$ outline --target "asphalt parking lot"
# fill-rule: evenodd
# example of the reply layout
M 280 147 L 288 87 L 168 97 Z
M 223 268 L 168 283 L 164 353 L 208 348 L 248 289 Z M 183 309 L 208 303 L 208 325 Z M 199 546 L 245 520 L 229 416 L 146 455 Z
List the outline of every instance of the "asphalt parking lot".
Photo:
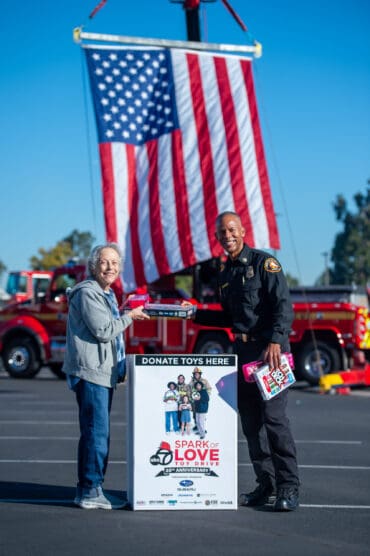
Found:
M 241 507 L 237 510 L 135 511 L 85 511 L 73 506 L 76 475 L 76 450 L 78 438 L 77 410 L 74 398 L 63 381 L 56 379 L 46 368 L 34 380 L 13 380 L 0 370 L 0 555 L 25 556 L 105 553 L 111 555 L 195 556 L 252 554 L 265 556 L 280 554 L 361 556 L 369 553 L 370 531 L 370 390 L 354 391 L 349 395 L 321 395 L 299 383 L 290 393 L 289 414 L 297 444 L 301 481 L 301 506 L 297 512 L 285 514 L 272 512 L 270 507 L 254 509 Z M 116 495 L 126 488 L 124 385 L 117 390 L 113 404 L 111 453 L 105 488 Z M 254 489 L 254 479 L 243 437 L 239 433 L 239 491 Z

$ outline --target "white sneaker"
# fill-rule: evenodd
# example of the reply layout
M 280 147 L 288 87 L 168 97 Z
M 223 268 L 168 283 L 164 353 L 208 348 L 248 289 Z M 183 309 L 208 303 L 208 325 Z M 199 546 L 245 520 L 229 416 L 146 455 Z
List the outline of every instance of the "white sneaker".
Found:
M 105 510 L 119 509 L 123 508 L 127 505 L 127 501 L 118 498 L 110 495 L 106 495 L 101 487 L 96 487 L 96 494 L 83 494 L 80 498 L 76 497 L 75 502 L 78 506 L 84 509 L 107 509 Z

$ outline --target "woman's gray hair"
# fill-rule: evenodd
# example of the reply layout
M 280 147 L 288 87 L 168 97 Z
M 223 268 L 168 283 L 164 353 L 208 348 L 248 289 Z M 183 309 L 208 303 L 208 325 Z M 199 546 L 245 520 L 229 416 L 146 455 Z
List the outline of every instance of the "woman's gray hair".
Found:
M 93 248 L 87 260 L 87 264 L 89 275 L 95 277 L 97 272 L 97 267 L 99 263 L 102 250 L 108 248 L 115 250 L 119 258 L 120 270 L 122 269 L 122 255 L 118 244 L 111 242 L 102 245 L 98 245 Z

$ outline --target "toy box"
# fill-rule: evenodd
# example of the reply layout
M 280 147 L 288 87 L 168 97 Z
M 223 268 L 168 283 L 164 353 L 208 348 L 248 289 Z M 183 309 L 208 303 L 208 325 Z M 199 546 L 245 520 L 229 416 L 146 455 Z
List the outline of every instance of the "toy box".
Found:
M 194 305 L 188 306 L 184 306 L 180 304 L 172 304 L 150 303 L 146 303 L 144 306 L 144 310 L 148 315 L 157 317 L 178 318 L 190 318 L 196 311 L 197 307 Z
M 281 359 L 281 368 L 270 370 L 269 365 L 259 361 L 257 361 L 243 365 L 243 371 L 246 382 L 256 382 L 259 389 L 264 400 L 269 400 L 291 385 L 296 381 L 292 368 L 294 365 L 292 354 L 282 354 Z
M 179 318 L 189 318 L 194 315 L 197 309 L 196 305 L 167 304 L 161 303 L 153 303 L 149 295 L 147 294 L 130 294 L 128 297 L 124 306 L 124 310 L 126 311 L 142 305 L 144 306 L 144 311 L 150 316 L 156 317 Z

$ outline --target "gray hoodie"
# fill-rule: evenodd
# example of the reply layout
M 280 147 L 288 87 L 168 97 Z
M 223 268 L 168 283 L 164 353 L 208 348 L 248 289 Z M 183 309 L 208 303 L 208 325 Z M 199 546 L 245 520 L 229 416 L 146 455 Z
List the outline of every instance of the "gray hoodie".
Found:
M 133 322 L 129 316 L 121 316 L 118 320 L 113 317 L 109 302 L 97 281 L 93 279 L 87 279 L 74 287 L 68 294 L 69 306 L 67 325 L 66 350 L 63 369 L 66 374 L 76 376 L 93 383 L 112 388 L 116 385 L 118 376 L 117 363 L 116 337 L 121 333 Z

